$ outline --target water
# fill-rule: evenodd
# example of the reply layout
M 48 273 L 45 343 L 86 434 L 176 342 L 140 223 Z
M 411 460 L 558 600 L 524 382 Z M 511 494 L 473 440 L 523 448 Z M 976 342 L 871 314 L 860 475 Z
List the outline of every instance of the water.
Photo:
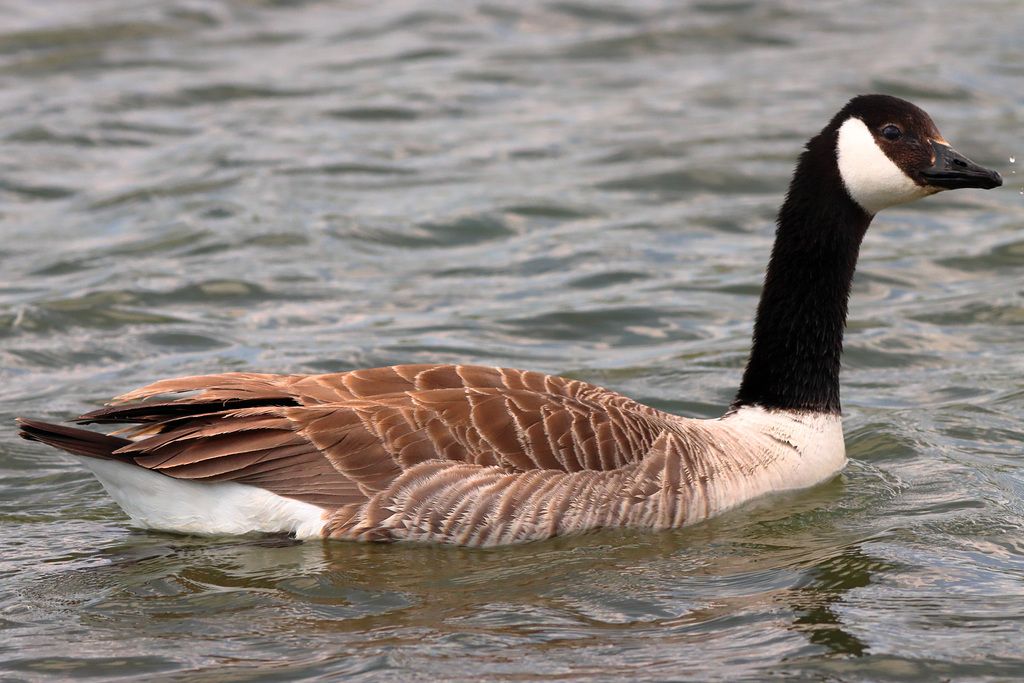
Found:
M 1024 287 L 1024 213 L 1008 157 L 1021 154 L 1024 5 L 1017 2 L 658 2 L 292 3 L 290 2 L 5 2 L 0 37 L 0 392 L 0 678 L 7 680 L 446 680 L 1012 680 L 1024 676 Z M 288 542 L 275 538 L 201 539 L 135 531 L 90 475 L 50 449 L 15 438 L 13 416 L 65 419 L 156 378 L 225 370 L 324 372 L 403 362 L 463 361 L 547 371 L 589 380 L 682 415 L 716 416 L 736 391 L 778 205 L 799 148 L 851 95 L 871 90 L 905 96 L 924 106 L 960 152 L 1003 171 L 1008 187 L 993 192 L 963 191 L 885 212 L 865 240 L 851 310 L 843 380 L 849 466 L 839 478 L 815 489 L 760 501 L 698 527 L 667 533 L 608 532 L 497 550 Z

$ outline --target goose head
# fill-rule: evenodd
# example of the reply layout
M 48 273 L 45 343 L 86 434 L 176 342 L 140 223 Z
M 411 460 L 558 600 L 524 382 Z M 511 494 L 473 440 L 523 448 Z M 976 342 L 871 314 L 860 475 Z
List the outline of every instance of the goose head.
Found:
M 913 201 L 948 189 L 971 188 L 989 189 L 1003 185 L 999 173 L 975 163 L 953 149 L 945 140 L 928 114 L 908 101 L 885 95 L 865 95 L 853 98 L 821 133 L 834 146 L 838 172 L 848 196 L 870 216 L 887 207 Z

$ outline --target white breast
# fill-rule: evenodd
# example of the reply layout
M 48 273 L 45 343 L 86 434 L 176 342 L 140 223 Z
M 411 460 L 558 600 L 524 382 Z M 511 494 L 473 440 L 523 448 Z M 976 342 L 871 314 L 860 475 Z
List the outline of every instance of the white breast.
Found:
M 846 459 L 841 416 L 791 411 L 770 411 L 758 406 L 745 406 L 720 419 L 720 425 L 733 434 L 737 444 L 728 450 L 733 453 L 737 470 L 723 477 L 720 491 L 722 510 L 765 493 L 809 487 L 824 481 L 833 476 L 845 466 Z

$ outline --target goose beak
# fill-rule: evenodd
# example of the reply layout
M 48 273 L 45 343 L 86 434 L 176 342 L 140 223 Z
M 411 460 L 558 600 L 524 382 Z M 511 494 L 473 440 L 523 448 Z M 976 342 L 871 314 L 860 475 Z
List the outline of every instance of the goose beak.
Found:
M 921 175 L 930 186 L 946 189 L 972 188 L 991 189 L 1002 185 L 1002 179 L 999 173 L 994 170 L 983 167 L 968 159 L 948 145 L 935 141 L 931 142 L 934 153 L 934 162 L 932 166 L 921 171 Z

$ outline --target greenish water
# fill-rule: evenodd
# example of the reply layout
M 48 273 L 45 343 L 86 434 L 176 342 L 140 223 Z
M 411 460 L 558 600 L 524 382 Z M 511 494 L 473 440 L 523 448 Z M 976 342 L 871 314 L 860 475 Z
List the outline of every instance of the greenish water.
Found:
M 0 680 L 305 681 L 645 680 L 1010 681 L 1024 677 L 1024 200 L 1013 156 L 1024 160 L 1024 5 L 1018 2 L 422 2 L 14 2 L 0 9 Z M 609 532 L 495 550 L 178 537 L 134 530 L 90 475 L 51 449 L 16 439 L 15 415 L 63 420 L 157 378 L 218 371 L 325 372 L 404 362 L 459 361 L 534 369 L 592 381 L 667 410 L 693 416 L 718 416 L 738 384 L 778 204 L 800 147 L 851 95 L 871 90 L 906 96 L 926 108 L 959 151 L 1004 173 L 1004 189 L 943 195 L 880 215 L 866 238 L 851 306 L 843 392 L 850 465 L 838 479 L 811 490 L 756 502 L 704 525 L 662 534 Z

